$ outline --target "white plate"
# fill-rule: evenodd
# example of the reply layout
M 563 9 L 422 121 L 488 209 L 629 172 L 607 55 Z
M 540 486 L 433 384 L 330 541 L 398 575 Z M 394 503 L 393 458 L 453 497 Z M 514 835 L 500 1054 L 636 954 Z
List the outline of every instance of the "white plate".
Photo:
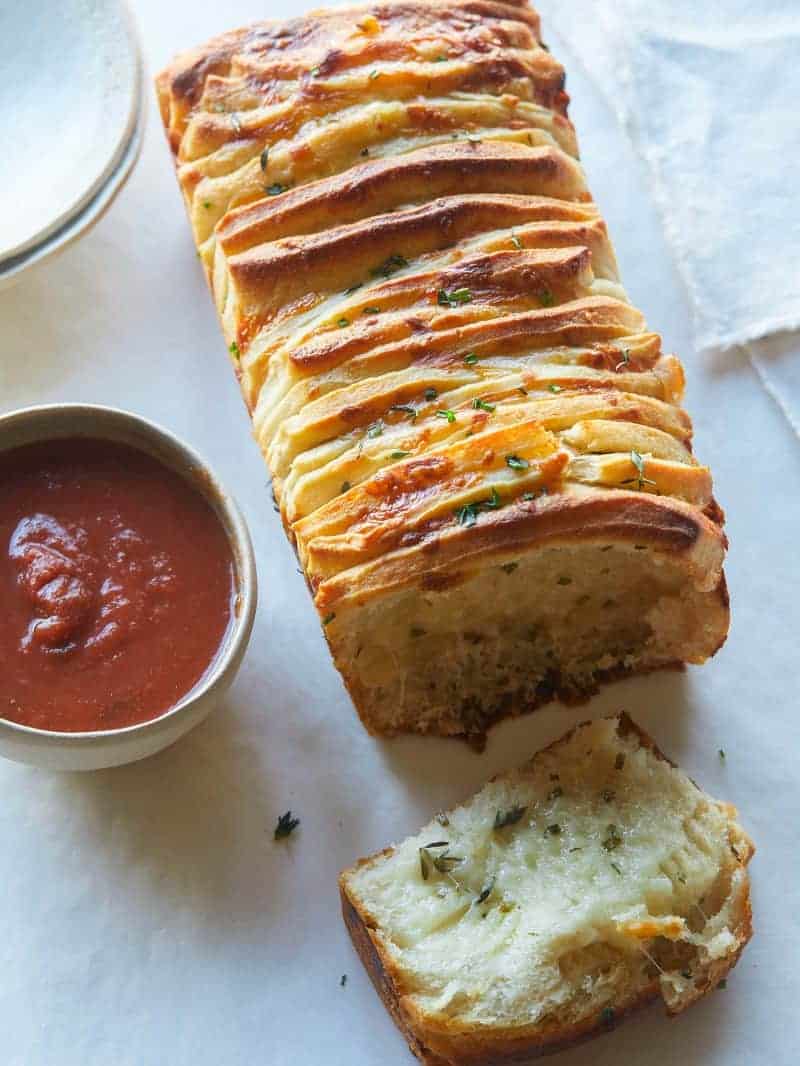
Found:
M 83 218 L 79 231 L 96 218 L 110 199 L 108 185 L 120 186 L 134 161 L 141 105 L 141 60 L 130 14 L 122 0 L 28 0 L 23 4 L 0 5 L 0 64 L 6 85 L 14 85 L 13 105 L 0 108 L 0 141 L 13 149 L 0 153 L 0 187 L 15 190 L 13 210 L 6 211 L 0 233 L 0 277 L 19 273 L 32 255 L 37 260 L 76 236 L 75 220 Z
M 100 219 L 124 184 L 139 155 L 143 136 L 144 118 L 143 113 L 133 130 L 130 139 L 124 147 L 121 158 L 104 183 L 81 211 L 68 217 L 61 226 L 52 231 L 39 242 L 21 253 L 0 261 L 0 291 L 14 283 L 23 272 L 65 248 Z

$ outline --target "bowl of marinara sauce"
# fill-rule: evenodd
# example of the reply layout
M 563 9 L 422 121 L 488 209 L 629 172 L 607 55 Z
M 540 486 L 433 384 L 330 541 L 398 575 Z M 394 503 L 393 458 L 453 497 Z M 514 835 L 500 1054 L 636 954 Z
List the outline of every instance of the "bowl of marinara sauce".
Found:
M 257 599 L 255 562 L 247 529 L 239 508 L 201 458 L 173 435 L 142 418 L 110 408 L 87 405 L 56 405 L 28 408 L 0 417 L 0 755 L 53 769 L 88 770 L 131 762 L 165 748 L 206 717 L 234 678 L 249 640 Z

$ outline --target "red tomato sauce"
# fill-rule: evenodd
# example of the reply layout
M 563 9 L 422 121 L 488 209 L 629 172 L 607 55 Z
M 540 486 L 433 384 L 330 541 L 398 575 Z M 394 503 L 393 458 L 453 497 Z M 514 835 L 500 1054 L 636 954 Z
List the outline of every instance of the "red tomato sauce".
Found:
M 128 446 L 101 440 L 77 438 L 29 445 L 0 454 L 0 717 L 41 729 L 63 731 L 110 730 L 155 718 L 176 704 L 202 678 L 215 656 L 232 618 L 235 582 L 231 550 L 221 523 L 207 501 L 188 482 L 146 454 Z

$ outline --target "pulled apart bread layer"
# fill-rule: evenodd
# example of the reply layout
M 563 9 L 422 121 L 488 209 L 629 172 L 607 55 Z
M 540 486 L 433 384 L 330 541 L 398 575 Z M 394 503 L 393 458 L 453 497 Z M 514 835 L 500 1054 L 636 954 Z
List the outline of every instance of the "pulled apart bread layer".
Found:
M 495 778 L 467 803 L 434 819 L 418 835 L 344 872 L 340 878 L 343 912 L 352 940 L 380 995 L 416 1055 L 429 1066 L 469 1066 L 529 1060 L 604 1031 L 633 1009 L 661 996 L 672 1015 L 711 991 L 735 964 L 752 931 L 747 866 L 754 849 L 730 805 L 712 799 L 666 759 L 625 715 L 582 725 L 519 769 Z
M 528 709 L 553 696 L 582 697 L 605 677 L 709 657 L 724 642 L 729 616 L 722 567 L 725 541 L 708 471 L 691 454 L 691 424 L 681 407 L 683 371 L 625 296 L 603 222 L 588 193 L 566 107 L 563 69 L 541 43 L 538 16 L 523 3 L 409 1 L 330 11 L 232 32 L 177 60 L 157 79 L 161 109 L 197 244 L 287 530 L 297 548 L 333 653 L 365 724 L 371 731 L 481 735 L 494 718 Z

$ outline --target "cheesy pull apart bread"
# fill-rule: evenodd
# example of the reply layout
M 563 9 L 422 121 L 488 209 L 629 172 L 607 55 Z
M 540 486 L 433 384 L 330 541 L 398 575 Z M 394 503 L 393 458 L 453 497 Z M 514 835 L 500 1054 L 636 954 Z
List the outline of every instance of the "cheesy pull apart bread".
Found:
M 734 965 L 752 933 L 747 865 L 754 849 L 731 806 L 711 798 L 661 755 L 650 739 L 624 715 L 582 725 L 522 767 L 493 779 L 470 801 L 432 820 L 419 834 L 345 871 L 340 878 L 343 914 L 356 949 L 380 995 L 416 1055 L 429 1066 L 473 1066 L 528 1061 L 610 1028 L 629 1011 L 659 997 L 675 1015 L 716 987 Z
M 724 641 L 728 624 L 721 511 L 713 500 L 710 473 L 691 454 L 691 423 L 682 408 L 683 370 L 624 293 L 606 228 L 588 192 L 567 110 L 563 69 L 541 42 L 538 16 L 524 4 L 487 0 L 409 1 L 333 10 L 234 31 L 176 59 L 157 81 L 161 110 L 200 255 L 287 531 L 299 556 L 335 659 L 366 727 L 374 733 L 482 734 L 489 723 L 554 697 L 580 697 L 611 676 L 709 658 Z

